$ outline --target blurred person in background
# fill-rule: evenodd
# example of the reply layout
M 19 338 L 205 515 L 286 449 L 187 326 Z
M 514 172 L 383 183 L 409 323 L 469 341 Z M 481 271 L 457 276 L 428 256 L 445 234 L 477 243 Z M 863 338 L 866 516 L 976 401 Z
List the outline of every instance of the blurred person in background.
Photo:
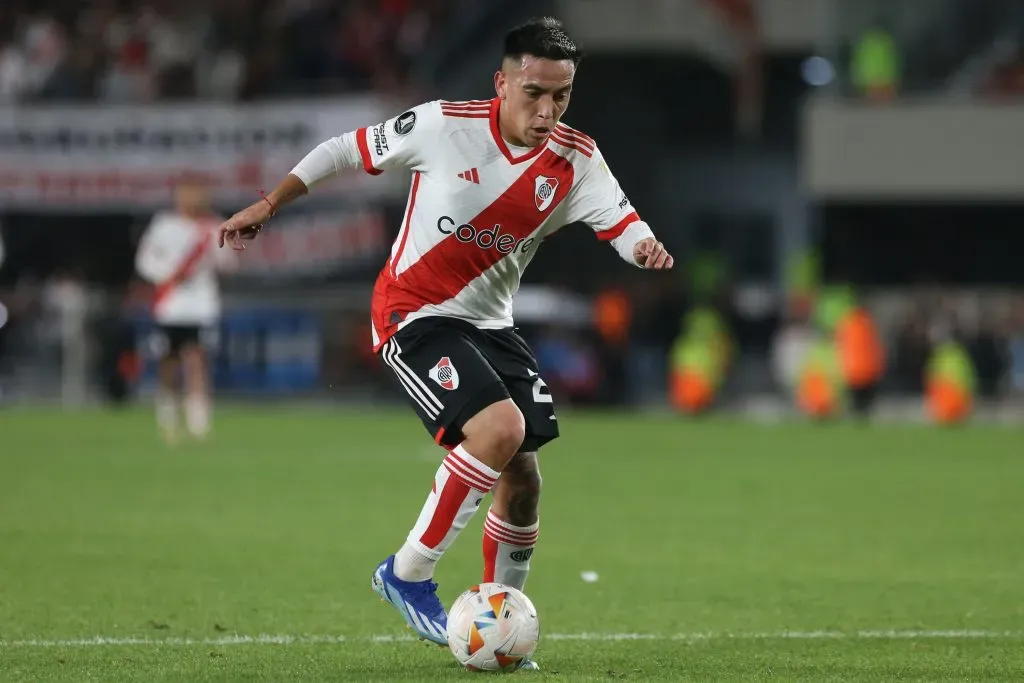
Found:
M 605 286 L 598 291 L 593 302 L 593 314 L 596 331 L 597 351 L 599 355 L 604 378 L 603 387 L 603 402 L 610 405 L 622 404 L 628 399 L 628 375 L 627 358 L 630 352 L 630 330 L 632 311 L 630 298 L 622 288 L 617 286 Z
M 136 255 L 136 270 L 140 276 L 155 287 L 151 311 L 157 326 L 157 340 L 159 356 L 158 387 L 155 401 L 157 422 L 163 436 L 169 444 L 178 439 L 179 404 L 183 402 L 186 426 L 192 437 L 203 438 L 210 428 L 211 394 L 208 368 L 203 340 L 220 320 L 221 308 L 218 273 L 235 269 L 237 261 L 233 251 L 216 249 L 216 229 L 221 219 L 211 211 L 209 194 L 199 178 L 186 178 L 177 186 L 175 210 L 155 215 L 142 237 Z M 184 396 L 179 390 L 179 376 L 184 371 Z
M 810 322 L 811 304 L 808 297 L 802 297 L 798 295 L 791 295 L 787 298 L 785 318 L 778 332 L 772 340 L 771 357 L 773 378 L 777 386 L 791 396 L 795 396 L 796 390 L 799 384 L 806 360 L 815 344 L 818 334 Z
M 670 352 L 669 394 L 671 403 L 676 409 L 692 415 L 699 414 L 711 408 L 726 378 L 733 350 L 733 342 L 730 331 L 717 306 L 703 301 L 687 312 L 683 319 L 682 328 Z
M 954 425 L 967 421 L 974 409 L 978 379 L 976 369 L 962 339 L 962 334 L 953 325 L 939 324 L 932 330 L 935 346 L 925 370 L 925 405 L 931 420 L 942 425 Z
M 40 299 L 43 315 L 39 341 L 47 347 L 50 371 L 60 378 L 62 399 L 69 404 L 81 404 L 85 401 L 88 369 L 88 339 L 85 333 L 89 312 L 89 291 L 87 279 L 80 267 L 59 268 L 45 278 Z
M 967 345 L 967 349 L 976 368 L 978 377 L 978 395 L 986 399 L 997 399 L 1004 388 L 1004 379 L 1007 375 L 1009 366 L 1008 340 L 1004 335 L 997 320 L 990 311 L 981 311 L 977 327 L 970 336 Z
M 859 93 L 869 100 L 882 102 L 891 100 L 896 97 L 899 88 L 901 71 L 901 60 L 895 38 L 884 26 L 883 21 L 877 20 L 859 36 L 854 46 L 851 62 L 851 81 Z
M 848 310 L 843 313 L 836 325 L 836 341 L 844 379 L 849 390 L 851 408 L 856 416 L 862 418 L 868 417 L 875 402 L 878 388 L 885 372 L 886 354 L 874 317 L 860 301 L 853 299 Z
M 882 380 L 885 368 L 885 350 L 873 316 L 859 300 L 852 287 L 845 284 L 832 284 L 823 288 L 816 303 L 815 318 L 819 329 L 827 335 L 834 347 L 835 357 L 844 387 L 844 394 L 849 400 L 848 405 L 856 417 L 868 418 L 875 401 L 878 387 Z
M 798 409 L 806 416 L 815 420 L 825 420 L 838 416 L 846 406 L 847 394 L 836 344 L 830 332 L 817 328 L 815 332 L 816 338 L 812 340 L 801 366 L 795 390 L 795 399 Z

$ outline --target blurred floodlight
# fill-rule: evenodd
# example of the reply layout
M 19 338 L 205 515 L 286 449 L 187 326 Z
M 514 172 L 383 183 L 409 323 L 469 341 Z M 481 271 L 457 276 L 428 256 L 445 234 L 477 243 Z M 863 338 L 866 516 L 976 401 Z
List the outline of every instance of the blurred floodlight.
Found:
M 805 82 L 814 87 L 822 87 L 831 83 L 835 76 L 835 71 L 830 61 L 823 57 L 819 56 L 813 56 L 806 59 L 802 64 L 801 71 Z

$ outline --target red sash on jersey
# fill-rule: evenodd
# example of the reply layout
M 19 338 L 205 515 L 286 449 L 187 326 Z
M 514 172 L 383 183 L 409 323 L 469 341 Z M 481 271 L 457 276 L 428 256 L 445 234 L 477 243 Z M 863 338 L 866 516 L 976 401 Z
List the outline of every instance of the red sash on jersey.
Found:
M 153 303 L 154 311 L 190 276 L 192 271 L 205 255 L 211 247 L 213 242 L 204 227 L 201 231 L 201 237 L 188 253 L 169 278 L 156 287 Z

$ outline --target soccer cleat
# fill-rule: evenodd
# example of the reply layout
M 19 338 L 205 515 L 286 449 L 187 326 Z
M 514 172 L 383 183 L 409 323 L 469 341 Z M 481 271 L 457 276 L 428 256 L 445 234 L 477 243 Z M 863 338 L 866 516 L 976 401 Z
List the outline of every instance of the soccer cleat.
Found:
M 441 646 L 447 646 L 447 615 L 443 606 L 436 594 L 437 584 L 429 580 L 416 582 L 403 581 L 394 575 L 394 555 L 391 555 L 377 567 L 372 576 L 372 588 L 382 599 L 390 603 L 402 616 L 409 627 L 420 637 Z
M 539 665 L 533 660 L 528 658 L 524 659 L 516 669 L 518 671 L 522 671 L 529 670 L 536 671 L 540 670 Z

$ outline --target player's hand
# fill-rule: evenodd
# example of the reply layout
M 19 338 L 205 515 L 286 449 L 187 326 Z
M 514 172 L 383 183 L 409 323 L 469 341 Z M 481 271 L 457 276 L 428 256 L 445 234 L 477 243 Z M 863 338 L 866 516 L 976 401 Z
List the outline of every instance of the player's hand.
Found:
M 661 270 L 671 269 L 674 263 L 674 259 L 666 250 L 664 244 L 654 238 L 650 237 L 640 241 L 634 246 L 633 253 L 634 259 L 638 265 L 646 269 Z
M 219 226 L 218 244 L 222 248 L 226 243 L 236 250 L 245 250 L 244 240 L 253 240 L 271 216 L 269 202 L 261 200 L 235 214 Z

